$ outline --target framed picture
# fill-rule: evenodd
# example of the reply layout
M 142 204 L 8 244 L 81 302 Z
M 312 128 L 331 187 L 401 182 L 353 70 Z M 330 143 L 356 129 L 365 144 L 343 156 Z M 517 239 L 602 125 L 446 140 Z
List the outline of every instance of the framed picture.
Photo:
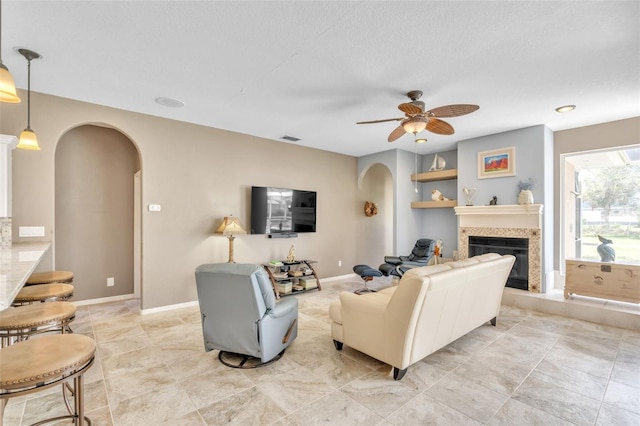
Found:
M 516 172 L 515 167 L 515 147 L 506 148 L 489 151 L 478 152 L 478 179 L 493 178 L 511 176 L 515 176 Z

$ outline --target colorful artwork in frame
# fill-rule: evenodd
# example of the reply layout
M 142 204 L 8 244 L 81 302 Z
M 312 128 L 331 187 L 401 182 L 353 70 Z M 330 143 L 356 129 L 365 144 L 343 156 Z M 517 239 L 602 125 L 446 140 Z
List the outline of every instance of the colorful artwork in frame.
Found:
M 512 176 L 516 175 L 515 166 L 515 147 L 506 148 L 489 151 L 478 152 L 478 179 Z

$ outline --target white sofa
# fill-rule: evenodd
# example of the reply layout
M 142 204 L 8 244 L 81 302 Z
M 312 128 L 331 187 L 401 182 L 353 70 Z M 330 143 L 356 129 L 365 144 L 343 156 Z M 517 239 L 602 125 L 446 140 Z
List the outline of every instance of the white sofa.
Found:
M 515 256 L 490 253 L 459 261 L 411 269 L 405 273 L 397 285 L 377 292 L 359 295 L 348 292 L 341 292 L 339 300 L 330 304 L 329 313 L 332 323 L 332 335 L 336 349 L 341 350 L 344 344 L 394 367 L 394 380 L 401 380 L 408 367 L 488 321 L 495 325 L 499 311 L 504 287 L 515 260 Z

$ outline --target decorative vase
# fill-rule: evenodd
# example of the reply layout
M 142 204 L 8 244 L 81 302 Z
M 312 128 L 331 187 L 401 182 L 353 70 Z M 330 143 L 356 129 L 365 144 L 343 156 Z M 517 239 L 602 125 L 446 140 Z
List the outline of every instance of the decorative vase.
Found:
M 531 190 L 521 190 L 518 196 L 518 204 L 522 205 L 527 204 L 533 204 L 534 202 L 533 194 Z
M 470 188 L 464 187 L 463 189 L 463 193 L 465 197 L 466 201 L 466 206 L 473 206 L 473 197 L 474 197 L 476 193 L 476 189 L 474 188 Z

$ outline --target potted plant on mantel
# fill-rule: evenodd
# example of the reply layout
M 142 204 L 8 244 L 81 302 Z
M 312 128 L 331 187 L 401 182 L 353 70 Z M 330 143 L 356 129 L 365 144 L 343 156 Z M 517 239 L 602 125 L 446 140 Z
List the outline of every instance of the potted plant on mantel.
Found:
M 533 179 L 529 178 L 527 182 L 523 182 L 521 181 L 517 184 L 520 191 L 518 197 L 518 205 L 534 204 L 534 200 L 532 190 L 536 186 Z

